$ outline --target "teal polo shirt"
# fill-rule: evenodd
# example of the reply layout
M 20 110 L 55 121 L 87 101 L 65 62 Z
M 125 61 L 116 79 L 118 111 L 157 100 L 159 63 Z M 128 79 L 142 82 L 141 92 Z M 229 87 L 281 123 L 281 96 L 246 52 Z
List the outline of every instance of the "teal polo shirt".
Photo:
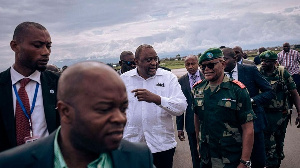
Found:
M 59 146 L 58 143 L 58 137 L 60 130 L 61 127 L 60 126 L 57 130 L 54 141 L 54 168 L 68 168 L 65 162 Z M 87 168 L 113 168 L 113 166 L 111 158 L 109 154 L 107 153 L 102 153 L 98 158 L 87 165 Z

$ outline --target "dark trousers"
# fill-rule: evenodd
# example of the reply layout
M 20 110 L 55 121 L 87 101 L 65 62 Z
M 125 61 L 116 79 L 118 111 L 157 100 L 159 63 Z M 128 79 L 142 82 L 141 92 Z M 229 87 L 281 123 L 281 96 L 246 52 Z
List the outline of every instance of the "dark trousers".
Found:
M 193 168 L 200 168 L 200 161 L 198 152 L 197 147 L 196 133 L 194 132 L 190 133 L 187 133 L 189 142 L 190 149 L 191 155 L 192 156 Z
M 171 148 L 173 149 L 169 149 L 169 150 L 156 153 L 151 154 L 153 155 L 153 162 L 156 167 L 157 168 L 172 168 L 173 164 L 173 157 L 175 152 L 175 148 Z
M 294 81 L 296 84 L 297 90 L 299 95 L 300 93 L 300 75 L 299 74 L 295 74 L 293 75 L 292 76 L 292 77 Z
M 261 132 L 255 132 L 254 135 L 254 141 L 253 148 L 251 156 L 252 166 L 254 168 L 264 168 L 266 164 L 266 156 L 264 140 L 264 135 L 263 131 L 259 131 Z

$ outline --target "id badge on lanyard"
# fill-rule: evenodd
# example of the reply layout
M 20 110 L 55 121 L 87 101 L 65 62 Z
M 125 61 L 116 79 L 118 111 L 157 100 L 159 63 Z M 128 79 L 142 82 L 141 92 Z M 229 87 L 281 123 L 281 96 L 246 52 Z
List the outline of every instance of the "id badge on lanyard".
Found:
M 33 136 L 33 131 L 32 126 L 31 115 L 33 112 L 35 105 L 38 91 L 39 85 L 37 82 L 36 86 L 34 96 L 32 103 L 31 109 L 29 115 L 26 110 L 26 109 L 23 104 L 18 94 L 15 84 L 13 86 L 14 90 L 17 100 L 19 103 L 21 107 L 24 114 L 28 120 L 30 128 L 30 136 L 24 138 L 24 142 L 27 143 L 29 143 L 35 141 L 41 137 L 37 136 Z

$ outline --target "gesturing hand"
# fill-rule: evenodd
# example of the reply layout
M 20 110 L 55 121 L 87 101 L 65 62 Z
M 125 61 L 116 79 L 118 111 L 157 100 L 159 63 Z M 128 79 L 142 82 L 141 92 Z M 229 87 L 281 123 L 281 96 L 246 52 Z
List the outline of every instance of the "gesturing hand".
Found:
M 151 103 L 153 102 L 154 103 L 158 105 L 159 105 L 161 104 L 161 100 L 160 96 L 157 95 L 151 92 L 146 89 L 135 89 L 130 92 L 134 93 L 134 96 L 137 97 L 138 101 L 145 101 Z

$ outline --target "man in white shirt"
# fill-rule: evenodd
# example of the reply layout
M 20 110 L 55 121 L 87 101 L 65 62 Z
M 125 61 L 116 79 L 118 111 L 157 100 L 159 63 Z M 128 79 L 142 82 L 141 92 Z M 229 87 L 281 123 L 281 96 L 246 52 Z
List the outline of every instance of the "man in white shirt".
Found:
M 158 68 L 159 60 L 157 54 L 152 46 L 145 44 L 138 47 L 135 53 L 135 61 L 137 66 L 138 67 L 121 75 L 127 89 L 129 102 L 129 106 L 127 112 L 127 123 L 125 129 L 123 138 L 132 142 L 146 142 L 153 155 L 154 165 L 158 168 L 168 168 L 173 166 L 173 157 L 177 143 L 176 143 L 172 116 L 180 116 L 186 110 L 187 104 L 186 99 L 181 90 L 181 88 L 177 78 L 174 74 L 168 71 Z
M 45 71 L 51 51 L 51 44 L 52 44 L 50 35 L 46 28 L 38 23 L 30 22 L 23 22 L 17 26 L 14 32 L 13 38 L 10 44 L 11 48 L 15 53 L 15 63 L 5 71 L 0 73 L 0 140 L 0 152 L 25 143 L 33 141 L 41 137 L 47 136 L 59 126 L 59 116 L 55 109 L 56 105 L 56 94 L 58 78 L 58 74 L 49 71 Z M 28 81 L 23 88 L 27 94 L 28 98 L 22 101 L 22 97 L 19 91 L 24 80 Z

